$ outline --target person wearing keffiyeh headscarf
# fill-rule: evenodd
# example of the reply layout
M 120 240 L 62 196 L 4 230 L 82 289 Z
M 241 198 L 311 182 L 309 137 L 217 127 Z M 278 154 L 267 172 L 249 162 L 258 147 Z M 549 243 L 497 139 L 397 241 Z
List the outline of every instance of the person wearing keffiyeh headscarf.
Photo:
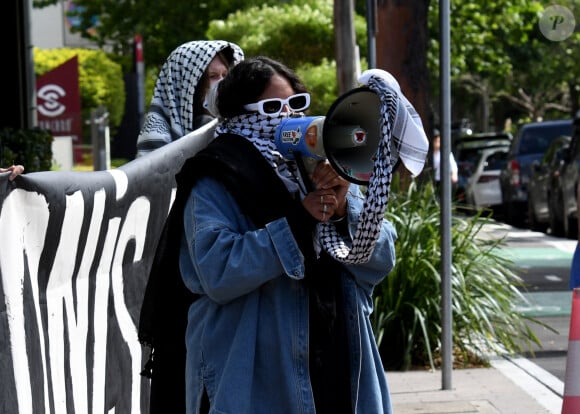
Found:
M 173 243 L 178 246 L 180 275 L 188 290 L 197 296 L 189 308 L 186 334 L 186 410 L 188 414 L 213 412 L 258 413 L 271 412 L 333 414 L 392 414 L 392 408 L 387 381 L 369 318 L 373 305 L 372 290 L 388 275 L 395 263 L 396 232 L 392 224 L 370 206 L 369 226 L 361 226 L 365 197 L 358 185 L 349 183 L 339 176 L 327 161 L 320 161 L 310 177 L 304 177 L 294 161 L 284 159 L 273 141 L 276 128 L 287 116 L 303 116 L 311 99 L 297 75 L 281 63 L 265 57 L 244 59 L 213 89 L 210 107 L 219 120 L 213 141 L 185 163 L 177 177 L 177 194 L 170 215 Z M 391 158 L 399 156 L 416 173 L 422 168 L 424 148 L 398 134 L 396 146 L 389 143 L 392 131 L 408 131 L 410 117 L 397 91 L 389 88 L 379 79 L 372 77 L 368 85 L 389 95 L 388 107 L 384 110 L 388 140 L 381 146 L 380 169 L 368 190 L 375 195 L 370 204 L 385 206 L 392 172 Z M 399 113 L 403 122 L 391 126 Z
M 162 67 L 157 79 L 149 110 L 145 117 L 137 142 L 137 156 L 141 156 L 182 137 L 213 119 L 205 107 L 205 96 L 211 85 L 217 81 L 222 79 L 231 67 L 244 58 L 243 50 L 236 44 L 221 40 L 202 40 L 184 43 L 173 50 Z

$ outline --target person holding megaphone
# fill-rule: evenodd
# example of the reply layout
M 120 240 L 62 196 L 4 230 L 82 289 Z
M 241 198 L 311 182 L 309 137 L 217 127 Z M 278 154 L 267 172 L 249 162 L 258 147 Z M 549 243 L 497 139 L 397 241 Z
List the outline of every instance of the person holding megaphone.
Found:
M 391 145 L 392 119 L 386 121 L 387 140 L 379 146 L 376 168 L 365 196 L 357 184 L 344 180 L 326 160 L 320 160 L 306 178 L 295 160 L 283 157 L 273 139 L 283 119 L 303 116 L 311 100 L 304 85 L 294 72 L 281 63 L 265 56 L 241 60 L 213 90 L 209 108 L 219 119 L 214 140 L 204 149 L 188 160 L 176 177 L 178 188 L 171 215 L 181 215 L 177 225 L 180 235 L 179 269 L 184 283 L 197 297 L 189 308 L 186 338 L 186 413 L 218 412 L 243 414 L 273 412 L 302 413 L 392 413 L 389 389 L 369 319 L 373 304 L 372 289 L 385 278 L 395 264 L 396 229 L 380 214 L 372 214 L 376 204 L 384 203 L 388 195 L 393 163 L 407 149 L 407 141 L 401 136 Z M 368 82 L 370 87 L 385 83 L 373 76 Z M 393 92 L 390 102 L 397 102 L 397 93 Z M 387 118 L 397 111 L 382 111 Z

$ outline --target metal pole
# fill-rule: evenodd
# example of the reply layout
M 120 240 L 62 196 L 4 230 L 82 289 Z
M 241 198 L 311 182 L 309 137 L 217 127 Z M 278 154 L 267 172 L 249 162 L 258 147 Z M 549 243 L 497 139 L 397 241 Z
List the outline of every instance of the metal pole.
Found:
M 336 41 L 336 47 L 337 80 L 339 95 L 357 86 L 356 68 L 354 18 L 354 3 L 350 0 L 334 0 L 334 22 Z
M 142 128 L 145 111 L 145 70 L 143 54 L 143 45 L 142 38 L 140 34 L 135 36 L 135 58 L 137 81 L 137 102 L 138 122 L 139 128 Z
M 93 165 L 94 171 L 100 171 L 110 169 L 109 120 L 109 114 L 105 107 L 99 107 L 91 111 L 91 127 L 92 141 Z
M 25 65 L 26 77 L 27 111 L 26 121 L 23 127 L 28 128 L 38 127 L 37 112 L 36 77 L 34 71 L 34 46 L 31 40 L 31 30 L 30 17 L 32 5 L 32 1 L 26 0 L 23 5 L 22 11 L 23 15 L 22 21 L 24 25 L 23 32 L 23 42 L 25 46 Z
M 366 0 L 367 18 L 367 34 L 368 56 L 368 65 L 369 69 L 376 68 L 376 44 L 377 22 L 376 23 L 377 15 L 376 16 L 377 10 L 376 0 Z
M 450 11 L 449 0 L 440 0 L 440 100 L 441 154 L 440 164 L 441 200 L 441 215 L 440 219 L 441 231 L 441 300 L 442 322 L 442 389 L 447 390 L 452 389 L 453 348 L 452 331 L 451 268 L 451 190 L 450 157 L 451 108 L 450 97 L 450 23 L 449 19 Z

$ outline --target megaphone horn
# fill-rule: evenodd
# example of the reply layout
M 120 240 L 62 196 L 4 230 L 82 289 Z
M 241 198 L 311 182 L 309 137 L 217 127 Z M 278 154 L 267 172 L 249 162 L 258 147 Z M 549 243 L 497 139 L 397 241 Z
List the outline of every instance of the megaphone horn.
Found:
M 276 145 L 283 156 L 288 159 L 295 159 L 297 154 L 306 157 L 304 160 L 307 170 L 311 170 L 318 161 L 326 158 L 340 175 L 348 181 L 359 184 L 368 185 L 373 170 L 376 153 L 380 138 L 379 124 L 380 120 L 380 101 L 377 95 L 366 87 L 359 87 L 344 94 L 334 102 L 326 116 L 316 116 L 284 119 L 277 128 L 275 136 Z

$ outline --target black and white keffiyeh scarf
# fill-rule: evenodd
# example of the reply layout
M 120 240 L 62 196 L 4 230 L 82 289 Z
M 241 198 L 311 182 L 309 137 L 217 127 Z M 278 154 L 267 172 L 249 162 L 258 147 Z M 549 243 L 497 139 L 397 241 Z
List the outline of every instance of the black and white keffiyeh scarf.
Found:
M 388 72 L 374 69 L 363 73 L 359 80 L 377 94 L 380 100 L 380 112 L 381 116 L 379 121 L 381 136 L 377 150 L 375 163 L 356 231 L 350 245 L 337 233 L 335 226 L 331 223 L 321 223 L 318 227 L 318 239 L 327 252 L 338 261 L 348 264 L 366 263 L 370 259 L 379 236 L 389 197 L 389 192 L 392 180 L 393 167 L 399 157 L 408 170 L 416 177 L 422 169 L 428 152 L 428 141 L 419 116 L 413 107 L 401 92 L 397 81 Z
M 221 40 L 205 41 L 191 41 L 183 44 L 173 50 L 162 67 L 157 79 L 151 103 L 138 138 L 137 147 L 140 154 L 144 153 L 167 144 L 188 134 L 193 130 L 194 119 L 201 114 L 193 112 L 194 97 L 200 80 L 210 63 L 217 54 L 227 48 L 232 49 L 234 63 L 241 61 L 244 56 L 242 49 L 236 44 Z
M 396 159 L 396 154 L 391 154 L 392 127 L 396 109 L 396 96 L 389 92 L 378 82 L 373 77 L 368 84 L 369 88 L 381 97 L 381 114 L 380 125 L 382 138 L 379 142 L 376 159 L 359 220 L 351 245 L 339 235 L 334 224 L 329 222 L 318 224 L 318 240 L 326 251 L 335 259 L 346 264 L 355 264 L 368 262 L 380 233 L 383 220 L 388 201 L 390 187 L 392 179 L 392 169 Z
M 372 175 L 368 187 L 356 231 L 351 241 L 341 236 L 333 222 L 318 223 L 315 239 L 320 246 L 337 261 L 347 264 L 367 263 L 372 254 L 382 228 L 382 224 L 388 201 L 394 165 L 399 157 L 414 176 L 418 175 L 422 169 L 427 155 L 428 142 L 417 113 L 398 88 L 398 83 L 394 85 L 382 76 L 370 75 L 364 81 L 369 89 L 378 95 L 381 103 L 379 124 L 381 133 Z M 300 185 L 301 181 L 295 162 L 284 159 L 277 147 L 274 140 L 276 129 L 280 122 L 287 114 L 282 114 L 278 117 L 268 117 L 257 114 L 246 114 L 221 121 L 216 130 L 216 134 L 231 133 L 245 137 L 258 149 L 283 180 L 290 192 L 299 191 L 305 196 L 305 187 Z
M 295 161 L 285 160 L 275 144 L 275 134 L 277 126 L 280 124 L 281 120 L 288 117 L 287 113 L 282 112 L 279 116 L 275 117 L 265 116 L 257 113 L 245 114 L 223 120 L 216 128 L 215 135 L 230 133 L 242 136 L 250 141 L 258 150 L 275 171 L 285 184 L 289 191 L 293 193 L 299 192 L 302 198 L 305 194 L 305 189 Z

